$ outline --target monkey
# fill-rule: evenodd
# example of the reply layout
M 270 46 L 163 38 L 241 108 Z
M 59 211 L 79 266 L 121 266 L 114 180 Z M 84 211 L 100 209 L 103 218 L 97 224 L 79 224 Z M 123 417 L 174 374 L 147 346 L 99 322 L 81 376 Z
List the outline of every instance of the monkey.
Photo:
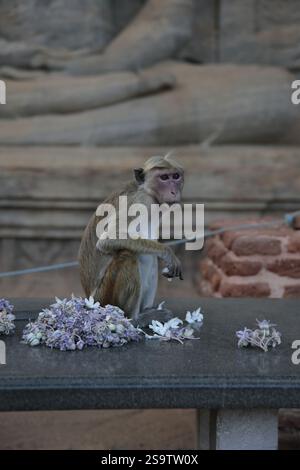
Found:
M 138 324 L 143 313 L 159 312 L 153 306 L 157 288 L 158 278 L 158 260 L 160 259 L 165 266 L 163 273 L 166 277 L 183 279 L 180 261 L 168 245 L 160 242 L 158 238 L 152 239 L 146 234 L 136 239 L 107 238 L 96 233 L 98 224 L 101 219 L 95 212 L 84 231 L 79 251 L 80 278 L 84 290 L 87 297 L 92 296 L 103 305 L 116 305 Z M 126 184 L 119 190 L 106 199 L 105 203 L 109 203 L 116 207 L 119 196 L 127 196 L 128 206 L 135 203 L 143 204 L 150 210 L 152 204 L 165 204 L 180 203 L 184 182 L 184 168 L 169 155 L 163 156 L 157 156 L 149 158 L 142 168 L 134 169 L 134 180 Z M 147 320 L 151 317 L 146 315 Z

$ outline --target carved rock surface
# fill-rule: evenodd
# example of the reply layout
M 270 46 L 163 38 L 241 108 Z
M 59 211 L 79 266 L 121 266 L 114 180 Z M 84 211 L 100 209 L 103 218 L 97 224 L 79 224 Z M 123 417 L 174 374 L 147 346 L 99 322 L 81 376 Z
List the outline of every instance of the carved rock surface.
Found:
M 0 0 L 0 37 L 10 41 L 24 41 L 29 44 L 58 48 L 76 49 L 87 48 L 104 48 L 112 38 L 114 33 L 114 29 L 112 13 L 112 2 L 107 0 Z
M 153 70 L 171 73 L 176 79 L 176 87 L 164 92 L 127 101 L 103 108 L 62 116 L 42 116 L 13 120 L 1 119 L 0 136 L 0 145 L 94 145 L 98 146 L 155 145 L 175 145 L 200 142 L 210 139 L 215 143 L 254 143 L 277 142 L 284 137 L 299 116 L 299 109 L 290 102 L 290 93 L 291 75 L 284 69 L 273 67 L 226 65 L 215 65 L 199 66 L 170 62 L 154 67 Z

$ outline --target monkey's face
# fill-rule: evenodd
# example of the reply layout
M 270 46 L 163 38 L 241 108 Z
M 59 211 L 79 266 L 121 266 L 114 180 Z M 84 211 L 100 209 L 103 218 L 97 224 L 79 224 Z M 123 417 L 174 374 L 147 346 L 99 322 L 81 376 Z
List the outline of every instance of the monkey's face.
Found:
M 183 172 L 179 171 L 175 169 L 156 169 L 151 176 L 150 186 L 156 198 L 160 204 L 165 203 L 171 204 L 173 203 L 177 203 L 181 201 L 181 195 L 183 187 L 184 181 L 184 177 Z

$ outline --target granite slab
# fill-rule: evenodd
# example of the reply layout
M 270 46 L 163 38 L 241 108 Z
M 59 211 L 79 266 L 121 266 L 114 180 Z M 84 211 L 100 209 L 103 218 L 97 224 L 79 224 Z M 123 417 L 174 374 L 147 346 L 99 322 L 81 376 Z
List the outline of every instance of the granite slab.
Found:
M 21 410 L 115 409 L 152 408 L 200 408 L 211 409 L 234 408 L 300 408 L 300 365 L 294 365 L 291 360 L 292 352 L 291 346 L 293 341 L 300 338 L 300 301 L 275 299 L 196 299 L 188 301 L 166 301 L 176 316 L 184 316 L 187 309 L 193 309 L 201 305 L 204 313 L 204 322 L 197 340 L 186 341 L 183 345 L 174 342 L 144 341 L 119 348 L 101 350 L 94 348 L 72 352 L 62 352 L 41 346 L 33 348 L 21 343 L 21 332 L 28 319 L 34 319 L 40 310 L 52 302 L 48 299 L 11 299 L 16 308 L 17 324 L 16 334 L 10 337 L 0 337 L 6 343 L 6 365 L 0 365 L 0 411 Z M 282 332 L 282 345 L 267 353 L 256 349 L 238 349 L 235 330 L 254 326 L 256 318 L 270 320 L 278 325 L 278 329 Z

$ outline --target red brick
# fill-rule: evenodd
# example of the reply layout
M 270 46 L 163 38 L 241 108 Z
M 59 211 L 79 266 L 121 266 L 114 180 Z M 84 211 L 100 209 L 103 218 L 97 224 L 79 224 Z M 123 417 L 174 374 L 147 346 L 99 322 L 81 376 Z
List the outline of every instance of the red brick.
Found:
M 200 263 L 200 271 L 202 275 L 203 278 L 208 279 L 209 279 L 209 275 L 211 268 L 212 261 L 207 258 L 204 258 Z
M 294 285 L 286 286 L 284 290 L 284 294 L 283 297 L 286 298 L 299 298 L 300 296 L 300 284 L 296 284 L 298 285 Z
M 297 233 L 292 234 L 290 238 L 289 239 L 288 246 L 287 248 L 290 253 L 300 253 L 300 234 L 299 232 L 295 232 Z
M 286 276 L 292 278 L 300 278 L 300 258 L 286 258 L 284 259 L 280 259 L 272 262 L 267 265 L 268 269 L 273 272 L 281 276 Z
M 248 259 L 239 260 L 234 258 L 231 254 L 227 254 L 221 259 L 220 267 L 227 276 L 249 276 L 256 275 L 260 271 L 262 267 L 262 263 L 259 261 L 255 261 Z
M 295 217 L 293 225 L 293 227 L 295 230 L 299 230 L 300 228 L 300 216 L 296 216 L 298 217 Z
M 220 292 L 223 297 L 269 297 L 270 293 L 271 293 L 269 285 L 266 283 L 262 283 L 256 282 L 258 283 L 237 284 L 228 282 L 223 282 L 220 288 Z
M 201 280 L 199 284 L 199 290 L 198 288 L 199 294 L 200 296 L 205 297 L 213 297 L 214 293 L 213 289 L 211 285 L 208 281 L 204 280 Z
M 200 266 L 200 270 L 204 279 L 209 280 L 214 290 L 217 290 L 219 286 L 221 280 L 221 276 L 217 268 L 214 264 L 210 259 L 206 258 L 201 262 Z
M 240 232 L 232 231 L 228 231 L 228 232 L 223 233 L 221 237 L 225 247 L 228 249 L 231 249 L 233 243 L 236 239 L 240 237 Z
M 221 241 L 217 239 L 213 239 L 208 245 L 207 250 L 207 256 L 213 260 L 216 264 L 218 264 L 223 256 L 228 252 Z
M 279 255 L 281 252 L 281 241 L 273 237 L 264 235 L 245 235 L 238 238 L 233 242 L 232 247 L 232 251 L 238 256 L 261 255 Z

